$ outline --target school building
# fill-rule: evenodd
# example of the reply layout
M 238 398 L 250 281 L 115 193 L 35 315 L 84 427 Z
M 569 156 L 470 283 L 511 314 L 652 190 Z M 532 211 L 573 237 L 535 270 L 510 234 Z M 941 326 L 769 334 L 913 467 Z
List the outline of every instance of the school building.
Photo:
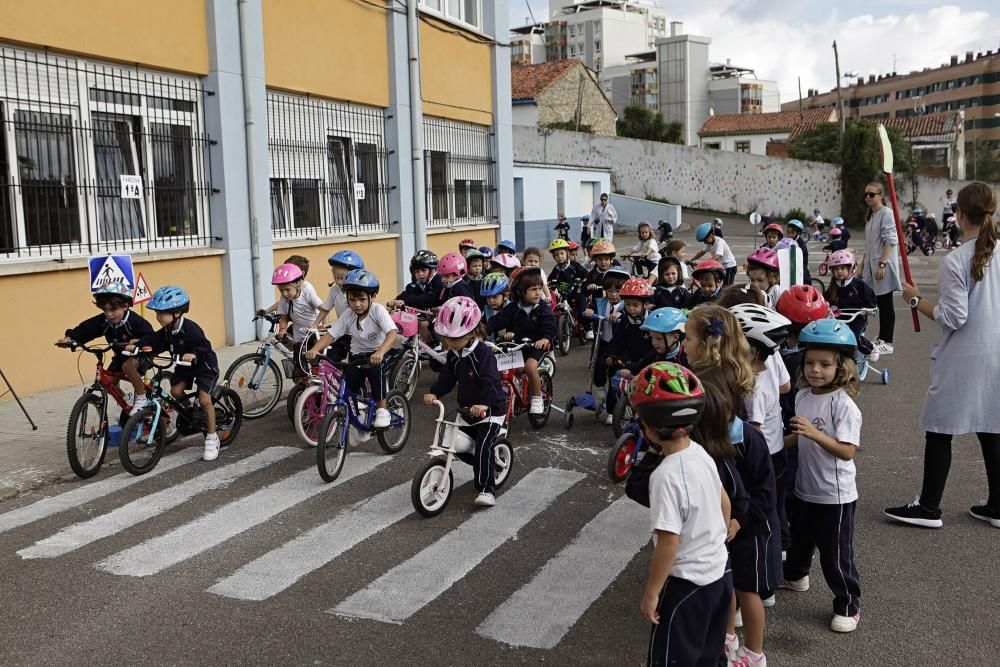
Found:
M 21 394 L 79 382 L 76 361 L 51 345 L 65 329 L 98 312 L 91 303 L 87 257 L 127 252 L 152 289 L 168 284 L 183 286 L 192 296 L 191 314 L 217 346 L 254 340 L 253 312 L 276 300 L 269 275 L 288 255 L 301 254 L 312 260 L 309 278 L 323 296 L 330 276 L 326 258 L 341 248 L 358 251 L 383 284 L 380 300 L 391 298 L 408 279 L 408 258 L 421 246 L 443 255 L 468 236 L 485 246 L 514 235 L 510 64 L 507 1 L 483 0 L 91 0 L 86 2 L 0 0 L 0 294 L 12 323 L 0 330 L 0 365 Z M 91 374 L 92 357 L 79 362 L 85 379 Z

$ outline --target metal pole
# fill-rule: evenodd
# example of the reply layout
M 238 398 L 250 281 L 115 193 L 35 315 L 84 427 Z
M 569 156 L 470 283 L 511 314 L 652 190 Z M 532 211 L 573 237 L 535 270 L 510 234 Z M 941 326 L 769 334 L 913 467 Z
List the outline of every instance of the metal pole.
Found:
M 842 142 L 846 127 L 846 120 L 844 116 L 844 112 L 840 80 L 841 80 L 839 64 L 839 55 L 836 40 L 832 45 L 835 57 L 836 83 L 836 87 L 838 106 L 839 127 L 840 137 Z
M 409 69 L 409 90 L 412 162 L 413 212 L 414 218 L 414 236 L 415 248 L 419 250 L 427 248 L 425 166 L 423 135 L 423 121 L 419 53 L 419 28 L 417 12 L 417 0 L 407 0 L 407 38 Z
M 37 431 L 38 427 L 32 419 L 7 377 L 0 367 L 0 376 L 8 388 L 8 391 L 13 397 L 31 425 L 33 430 Z
M 248 200 L 248 211 L 250 219 L 251 271 L 254 309 L 255 313 L 261 306 L 260 301 L 261 284 L 260 275 L 260 248 L 258 222 L 258 210 L 255 186 L 256 178 L 256 170 L 255 151 L 253 141 L 254 123 L 250 76 L 249 71 L 249 55 L 245 46 L 247 31 L 244 6 L 247 0 L 239 0 L 237 4 L 238 12 L 238 24 L 240 41 L 241 73 L 244 100 L 245 140 Z M 258 330 L 258 336 L 262 333 Z
M 798 102 L 800 118 L 800 121 L 804 119 L 803 103 L 801 87 L 801 78 L 799 75 L 798 80 Z

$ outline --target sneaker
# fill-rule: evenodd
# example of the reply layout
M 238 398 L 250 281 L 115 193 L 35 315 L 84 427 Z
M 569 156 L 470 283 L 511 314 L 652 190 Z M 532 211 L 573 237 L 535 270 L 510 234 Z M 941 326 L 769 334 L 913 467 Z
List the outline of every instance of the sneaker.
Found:
M 593 341 L 594 339 L 594 332 L 591 330 L 587 330 L 585 333 L 585 340 L 588 341 Z
M 495 497 L 493 493 L 485 492 L 485 491 L 478 494 L 474 501 L 477 506 L 489 507 L 493 507 L 495 504 Z
M 984 502 L 984 503 L 971 507 L 969 511 L 971 515 L 975 518 L 988 523 L 994 527 L 1000 528 L 1000 511 L 991 507 Z
M 740 646 L 738 637 L 734 634 L 731 635 L 727 633 L 725 637 L 725 647 L 726 659 L 730 665 L 738 664 L 738 662 L 740 655 Z M 739 620 L 739 610 L 737 610 L 737 617 Z M 736 626 L 741 628 L 741 623 Z
M 389 410 L 383 408 L 376 409 L 372 427 L 376 429 L 380 429 L 389 428 L 391 421 Z
M 786 580 L 778 587 L 796 592 L 805 592 L 809 590 L 809 576 L 807 575 L 797 580 Z
M 149 403 L 149 398 L 144 394 L 142 394 L 136 397 L 135 397 L 133 405 L 131 409 L 130 414 L 134 414 L 140 411 L 146 407 Z
M 943 526 L 940 509 L 931 510 L 921 505 L 919 497 L 905 506 L 884 509 L 884 514 L 889 518 L 899 522 L 911 525 L 929 528 L 939 528 Z
M 766 656 L 763 654 L 756 654 L 743 646 L 739 651 L 736 659 L 730 661 L 731 667 L 766 667 Z
M 844 633 L 852 632 L 857 628 L 861 614 L 856 614 L 852 616 L 844 616 L 836 614 L 832 618 L 830 624 L 830 629 L 835 632 Z
M 878 362 L 880 355 L 878 348 L 874 348 L 868 356 L 868 362 L 873 363 Z
M 761 598 L 762 605 L 766 608 L 771 608 L 775 606 L 776 602 L 776 597 L 773 592 L 770 596 Z M 808 580 L 807 582 L 807 589 L 808 587 Z
M 883 356 L 892 355 L 894 352 L 894 347 L 892 343 L 884 342 L 886 341 L 879 340 L 876 344 L 875 349 L 879 355 Z
M 205 446 L 203 456 L 203 461 L 213 461 L 218 458 L 220 446 L 220 442 L 217 434 L 213 433 L 205 435 Z
M 742 610 L 738 608 L 736 611 L 734 618 L 734 622 L 735 628 L 743 628 Z
M 536 415 L 544 414 L 545 410 L 545 406 L 543 396 L 530 396 L 529 414 Z
M 606 413 L 604 421 L 605 425 L 613 425 L 613 414 L 611 413 Z

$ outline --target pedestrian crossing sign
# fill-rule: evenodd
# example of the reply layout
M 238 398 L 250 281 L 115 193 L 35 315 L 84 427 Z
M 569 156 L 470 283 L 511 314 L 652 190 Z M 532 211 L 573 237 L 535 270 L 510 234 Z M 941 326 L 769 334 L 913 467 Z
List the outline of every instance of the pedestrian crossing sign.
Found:
M 132 261 L 130 255 L 118 254 L 89 257 L 89 269 L 91 288 L 91 292 L 95 293 L 112 283 L 123 283 L 130 289 L 134 289 L 135 284 Z
M 134 305 L 142 304 L 150 300 L 152 295 L 148 285 L 141 271 L 136 279 L 133 295 L 133 301 Z

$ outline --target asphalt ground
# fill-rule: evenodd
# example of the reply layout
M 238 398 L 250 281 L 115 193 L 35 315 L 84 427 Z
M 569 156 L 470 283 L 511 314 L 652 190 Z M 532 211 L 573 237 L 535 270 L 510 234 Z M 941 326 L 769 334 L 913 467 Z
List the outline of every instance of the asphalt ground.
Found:
M 406 507 L 409 482 L 426 459 L 435 413 L 413 402 L 413 430 L 405 450 L 389 458 L 371 441 L 347 460 L 342 480 L 318 490 L 318 475 L 303 474 L 303 482 L 274 495 L 267 487 L 302 471 L 314 470 L 314 451 L 302 447 L 280 409 L 260 421 L 246 422 L 237 442 L 213 464 L 194 461 L 19 526 L 10 518 L 41 500 L 85 488 L 122 473 L 113 460 L 96 479 L 39 488 L 0 503 L 0 665 L 155 664 L 548 664 L 643 665 L 649 630 L 637 609 L 647 572 L 650 546 L 617 549 L 647 517 L 618 502 L 624 490 L 607 479 L 605 468 L 612 432 L 578 409 L 573 430 L 566 431 L 557 413 L 543 429 L 533 432 L 523 415 L 511 425 L 516 468 L 492 510 L 475 509 L 470 485 L 459 487 L 441 516 L 425 520 Z M 919 492 L 923 444 L 917 421 L 928 383 L 928 358 L 939 332 L 928 319 L 921 334 L 911 332 L 908 309 L 898 302 L 896 353 L 883 359 L 892 376 L 886 387 L 870 376 L 858 401 L 865 418 L 857 462 L 859 494 L 854 545 L 862 584 L 862 611 L 860 629 L 846 637 L 828 631 L 832 599 L 816 562 L 808 593 L 779 592 L 777 605 L 767 611 L 766 651 L 771 665 L 997 665 L 999 532 L 969 517 L 967 508 L 985 495 L 985 475 L 975 438 L 957 438 L 941 530 L 914 529 L 887 523 L 881 509 L 909 501 Z M 277 568 L 310 557 L 323 563 L 261 600 L 239 599 L 210 591 L 279 547 Z M 586 349 L 578 344 L 559 364 L 554 386 L 559 405 L 588 385 Z M 270 450 L 271 462 L 176 498 L 201 475 Z M 914 274 L 930 299 L 939 256 L 914 258 Z M 752 246 L 749 224 L 729 219 L 725 233 L 740 257 Z M 566 615 L 572 622 L 548 649 L 515 644 L 545 644 L 534 631 Z M 587 525 L 618 510 L 631 521 L 597 536 Z M 294 547 L 310 536 L 326 538 L 331 558 Z M 565 598 L 530 585 L 538 581 L 571 585 Z M 405 513 L 388 520 L 375 499 L 388 498 Z M 146 520 L 101 519 L 118 507 Z M 367 602 L 390 621 L 358 617 Z M 264 588 L 275 581 L 261 572 L 243 580 Z M 177 450 L 201 444 L 189 437 L 170 450 Z M 484 548 L 482 537 L 500 534 L 497 543 Z M 596 589 L 588 602 L 573 592 Z M 64 528 L 97 519 L 74 533 Z M 431 379 L 425 372 L 418 395 Z M 329 546 L 347 539 L 349 548 Z

